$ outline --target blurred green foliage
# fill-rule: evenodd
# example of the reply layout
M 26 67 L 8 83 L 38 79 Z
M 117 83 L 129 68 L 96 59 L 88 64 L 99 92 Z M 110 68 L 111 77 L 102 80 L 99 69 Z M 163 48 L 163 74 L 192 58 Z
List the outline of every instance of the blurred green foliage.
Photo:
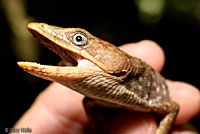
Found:
M 146 25 L 154 25 L 158 23 L 160 19 L 165 15 L 163 14 L 171 13 L 172 11 L 176 14 L 183 13 L 181 14 L 186 14 L 196 18 L 199 18 L 200 14 L 196 13 L 197 9 L 200 9 L 199 2 L 199 0 L 134 0 L 134 3 L 138 9 L 138 17 L 141 22 Z M 172 14 L 171 14 L 172 16 L 174 15 Z

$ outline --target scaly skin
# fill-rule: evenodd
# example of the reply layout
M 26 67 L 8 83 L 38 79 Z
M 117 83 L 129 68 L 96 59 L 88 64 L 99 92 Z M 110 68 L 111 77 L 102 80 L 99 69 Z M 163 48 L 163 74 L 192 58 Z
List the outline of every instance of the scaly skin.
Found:
M 42 23 L 30 23 L 27 29 L 47 47 L 61 57 L 62 61 L 59 66 L 42 65 L 30 62 L 18 62 L 18 65 L 24 70 L 34 75 L 48 80 L 55 81 L 80 93 L 86 96 L 84 103 L 85 109 L 89 119 L 94 125 L 91 133 L 108 133 L 110 129 L 103 125 L 107 120 L 107 113 L 105 112 L 107 108 L 122 108 L 135 111 L 148 112 L 153 112 L 165 115 L 161 121 L 155 134 L 165 134 L 169 133 L 175 119 L 179 110 L 179 105 L 170 100 L 169 93 L 163 77 L 148 65 L 139 59 L 133 57 L 111 44 L 96 37 L 95 37 L 85 30 L 78 28 L 63 28 L 49 25 Z M 96 111 L 104 116 L 104 120 L 103 121 L 95 115 Z M 95 110 L 100 108 L 102 110 Z

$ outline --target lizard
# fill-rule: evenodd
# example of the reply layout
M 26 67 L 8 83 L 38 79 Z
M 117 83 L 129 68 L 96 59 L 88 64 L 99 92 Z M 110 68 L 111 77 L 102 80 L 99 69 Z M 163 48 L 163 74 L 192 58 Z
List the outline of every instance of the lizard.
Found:
M 94 36 L 84 29 L 78 28 L 64 28 L 43 23 L 32 22 L 28 24 L 27 28 L 33 35 L 36 38 L 45 46 L 57 54 L 62 59 L 58 66 L 48 65 L 44 65 L 34 62 L 21 61 L 17 62 L 18 66 L 28 73 L 47 80 L 54 81 L 72 89 L 73 90 L 85 96 L 83 103 L 85 110 L 89 120 L 93 125 L 91 133 L 109 133 L 108 127 L 103 128 L 106 123 L 107 119 L 111 115 L 106 113 L 107 109 L 123 109 L 141 112 L 153 112 L 163 116 L 158 125 L 156 132 L 156 134 L 167 134 L 169 133 L 179 111 L 179 105 L 170 99 L 168 88 L 164 77 L 150 66 L 140 59 L 132 56 L 126 53 L 112 44 L 99 38 Z M 102 114 L 99 119 L 98 113 Z M 104 119 L 102 122 L 102 115 Z

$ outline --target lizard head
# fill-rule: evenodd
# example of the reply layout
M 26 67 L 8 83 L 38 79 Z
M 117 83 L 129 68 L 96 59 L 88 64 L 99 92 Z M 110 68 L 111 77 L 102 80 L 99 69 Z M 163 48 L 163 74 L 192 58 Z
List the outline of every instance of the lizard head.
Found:
M 116 74 L 126 72 L 127 58 L 128 60 L 127 55 L 122 51 L 113 45 L 94 36 L 85 30 L 80 28 L 63 28 L 50 25 L 43 23 L 30 23 L 27 28 L 34 36 L 35 37 L 40 40 L 41 43 L 61 57 L 62 61 L 62 65 L 67 66 L 79 67 L 82 66 L 89 66 L 110 74 Z M 25 64 L 22 62 L 18 62 L 18 64 L 22 69 Z M 26 62 L 26 66 L 30 63 Z
M 131 73 L 135 75 L 143 71 L 144 66 L 140 65 L 140 60 L 134 59 L 124 52 L 115 46 L 92 35 L 84 29 L 76 28 L 64 28 L 53 26 L 47 24 L 41 23 L 28 23 L 28 29 L 41 43 L 61 57 L 62 60 L 60 65 L 56 66 L 46 65 L 41 65 L 37 63 L 31 62 L 18 62 L 19 67 L 20 67 L 25 71 L 30 73 L 34 75 L 48 80 L 55 81 L 80 93 L 91 98 L 96 99 L 99 101 L 112 103 L 123 105 L 122 99 L 127 101 L 132 100 L 130 94 L 134 94 L 126 90 L 125 86 L 119 84 Z

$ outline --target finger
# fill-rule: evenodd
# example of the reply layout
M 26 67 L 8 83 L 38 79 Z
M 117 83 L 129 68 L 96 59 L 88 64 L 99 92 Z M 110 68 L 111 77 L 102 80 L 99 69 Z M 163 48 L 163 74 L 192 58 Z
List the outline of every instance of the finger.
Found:
M 123 111 L 117 115 L 113 122 L 111 129 L 111 134 L 145 134 L 154 134 L 156 130 L 157 126 L 157 124 L 154 117 L 149 113 L 142 113 L 130 111 Z
M 146 62 L 148 64 L 152 66 L 155 70 L 160 71 L 161 71 L 164 65 L 165 61 L 165 56 L 163 50 L 159 45 L 152 41 L 148 40 L 144 40 L 137 43 L 132 43 L 126 44 L 120 47 L 121 49 L 125 51 L 129 54 L 131 55 L 139 58 Z
M 32 130 L 33 133 L 81 133 L 83 130 L 87 120 L 84 110 L 83 111 L 82 100 L 83 96 L 57 83 L 53 83 L 42 92 L 37 98 L 31 107 L 22 117 L 15 125 L 15 128 L 21 128 L 29 126 Z
M 169 85 L 170 94 L 171 98 L 180 105 L 180 110 L 176 121 L 175 124 L 179 124 L 183 123 L 187 121 L 196 115 L 200 112 L 200 93 L 198 89 L 191 85 L 183 82 L 174 81 L 176 82 L 171 81 L 167 81 L 168 87 Z

